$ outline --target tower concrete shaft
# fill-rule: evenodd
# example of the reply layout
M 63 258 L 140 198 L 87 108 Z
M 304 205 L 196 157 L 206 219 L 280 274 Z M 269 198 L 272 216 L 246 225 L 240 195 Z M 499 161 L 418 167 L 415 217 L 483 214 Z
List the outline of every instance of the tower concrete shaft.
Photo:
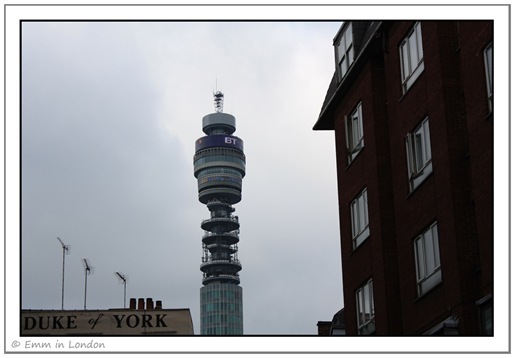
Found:
M 232 135 L 236 129 L 234 116 L 223 112 L 223 92 L 214 92 L 215 112 L 203 117 L 203 132 L 207 135 L 196 140 L 194 160 L 194 173 L 198 183 L 198 198 L 201 203 L 205 204 L 210 212 L 210 218 L 202 221 L 201 228 L 206 232 L 202 238 L 203 257 L 200 268 L 203 274 L 201 293 L 201 335 L 243 335 L 242 292 L 240 285 L 239 272 L 242 268 L 238 255 L 239 230 L 240 226 L 238 217 L 234 215 L 233 205 L 241 201 L 242 179 L 245 175 L 245 158 L 242 139 Z

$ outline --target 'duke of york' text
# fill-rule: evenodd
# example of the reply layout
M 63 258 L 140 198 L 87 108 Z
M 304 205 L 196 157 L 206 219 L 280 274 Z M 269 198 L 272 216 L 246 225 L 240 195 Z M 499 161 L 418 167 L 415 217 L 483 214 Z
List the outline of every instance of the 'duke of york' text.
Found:
M 47 330 L 69 330 L 78 329 L 77 316 L 73 315 L 69 315 L 65 316 L 61 315 L 57 315 L 53 316 L 37 316 L 39 317 L 27 316 L 23 318 L 23 329 L 29 331 L 34 329 Z M 143 314 L 139 315 L 135 314 L 131 314 L 127 315 L 123 314 L 114 314 L 112 316 L 116 323 L 115 328 L 155 328 L 167 327 L 164 319 L 168 314 Z M 88 321 L 89 327 L 90 329 L 94 329 L 97 324 L 102 320 L 106 320 L 108 318 L 101 314 L 97 318 L 93 318 Z

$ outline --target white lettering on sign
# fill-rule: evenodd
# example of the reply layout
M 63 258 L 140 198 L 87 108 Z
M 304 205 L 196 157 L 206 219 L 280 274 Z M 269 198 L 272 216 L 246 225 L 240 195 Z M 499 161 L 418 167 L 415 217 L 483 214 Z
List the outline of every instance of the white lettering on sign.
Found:
M 233 144 L 236 145 L 237 141 L 237 139 L 236 138 L 226 137 L 225 138 L 225 143 L 229 144 Z

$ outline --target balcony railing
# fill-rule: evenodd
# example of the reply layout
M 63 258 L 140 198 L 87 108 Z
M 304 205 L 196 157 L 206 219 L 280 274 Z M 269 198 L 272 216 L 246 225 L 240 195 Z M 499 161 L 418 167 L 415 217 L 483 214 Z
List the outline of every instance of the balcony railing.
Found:
M 230 216 L 226 217 L 215 217 L 208 219 L 202 221 L 201 225 L 203 225 L 206 223 L 210 222 L 214 223 L 218 222 L 222 223 L 227 222 L 235 223 L 239 223 L 239 221 L 238 216 Z
M 239 260 L 235 259 L 229 260 L 211 260 L 207 259 L 209 260 L 205 262 L 200 265 L 200 267 L 201 269 L 207 266 L 214 265 L 228 265 L 226 264 L 238 266 L 241 270 L 242 266 Z
M 204 275 L 203 284 L 206 284 L 212 281 L 214 281 L 229 280 L 234 281 L 239 284 L 240 283 L 240 279 L 238 275 L 234 275 L 222 274 L 221 275 L 215 276 L 205 276 Z
M 229 232 L 223 233 L 213 233 L 205 230 L 205 235 L 204 233 L 203 239 L 207 238 L 216 237 L 228 237 L 239 238 L 239 230 L 234 230 Z

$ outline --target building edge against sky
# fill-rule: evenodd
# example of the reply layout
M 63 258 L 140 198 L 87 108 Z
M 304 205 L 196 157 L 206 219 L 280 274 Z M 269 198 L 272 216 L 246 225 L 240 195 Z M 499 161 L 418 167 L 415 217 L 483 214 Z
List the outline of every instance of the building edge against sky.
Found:
M 319 322 L 319 331 L 324 334 L 417 336 L 422 335 L 493 336 L 493 21 L 345 21 L 334 38 L 335 72 L 314 129 L 335 131 L 340 221 L 340 236 L 345 308 L 335 314 L 333 321 Z
M 239 271 L 242 267 L 238 257 L 239 227 L 239 217 L 232 214 L 235 210 L 232 206 L 241 201 L 242 179 L 245 175 L 245 156 L 243 150 L 243 141 L 232 134 L 236 131 L 235 117 L 223 112 L 224 94 L 218 91 L 214 93 L 215 112 L 204 116 L 202 121 L 204 136 L 196 140 L 194 160 L 194 175 L 197 179 L 198 187 L 198 200 L 210 210 L 210 218 L 202 221 L 201 226 L 205 233 L 202 239 L 203 258 L 200 268 L 203 273 L 202 285 L 200 292 L 200 335 L 243 335 L 242 289 L 240 285 Z

